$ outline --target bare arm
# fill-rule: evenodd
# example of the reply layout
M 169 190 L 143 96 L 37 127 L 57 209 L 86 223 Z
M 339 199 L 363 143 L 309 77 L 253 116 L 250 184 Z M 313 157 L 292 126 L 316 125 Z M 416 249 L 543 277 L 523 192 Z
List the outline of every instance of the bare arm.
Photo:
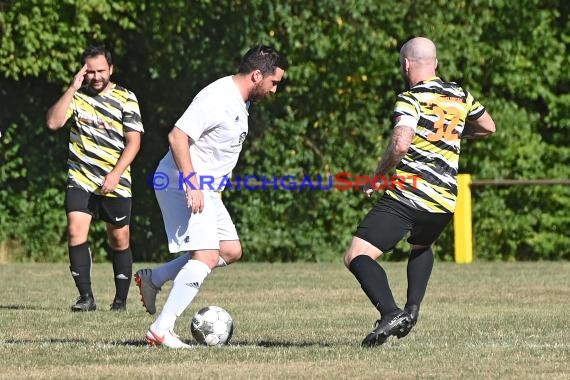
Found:
M 193 213 L 200 212 L 203 210 L 204 204 L 203 195 L 199 187 L 198 181 L 195 174 L 191 174 L 196 172 L 193 167 L 189 147 L 190 149 L 189 139 L 188 135 L 175 126 L 168 135 L 168 139 L 174 160 L 183 178 L 189 178 L 188 181 L 192 184 L 194 188 L 187 185 L 186 192 L 188 207 L 191 208 Z
M 464 129 L 461 137 L 468 139 L 474 139 L 484 137 L 493 133 L 496 131 L 495 123 L 489 113 L 485 111 L 482 116 L 475 120 L 468 121 Z
M 408 151 L 416 131 L 411 127 L 403 125 L 399 125 L 394 128 L 393 134 L 389 145 L 378 164 L 377 168 L 374 173 L 374 176 L 383 176 L 389 172 L 389 170 L 398 164 Z M 364 189 L 366 194 L 370 197 L 374 190 L 371 183 Z
M 64 126 L 67 120 L 66 113 L 75 93 L 82 85 L 87 69 L 87 65 L 84 65 L 78 73 L 76 74 L 72 83 L 69 87 L 56 103 L 48 110 L 46 120 L 48 128 L 52 130 L 57 130 Z
M 379 163 L 374 175 L 385 175 L 392 168 L 399 163 L 408 151 L 415 133 L 413 128 L 406 126 L 396 126 L 394 129 L 389 146 L 385 151 Z
M 135 158 L 140 149 L 141 141 L 141 133 L 136 131 L 129 131 L 131 132 L 126 132 L 125 137 L 126 142 L 125 147 L 114 168 L 105 178 L 102 185 L 101 190 L 103 194 L 113 192 L 120 180 L 120 177 Z

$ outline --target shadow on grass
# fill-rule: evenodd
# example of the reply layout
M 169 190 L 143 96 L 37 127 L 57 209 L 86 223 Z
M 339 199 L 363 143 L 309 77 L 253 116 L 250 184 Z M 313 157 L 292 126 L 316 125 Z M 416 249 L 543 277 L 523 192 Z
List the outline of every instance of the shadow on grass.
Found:
M 32 339 L 12 339 L 0 340 L 0 343 L 9 344 L 25 345 L 32 344 L 36 345 L 39 344 L 81 344 L 90 345 L 103 343 L 105 344 L 117 346 L 148 346 L 147 340 L 136 340 L 120 341 L 98 342 L 92 340 L 63 338 L 51 338 L 47 339 L 40 339 L 36 340 Z
M 295 342 L 273 341 L 261 341 L 256 343 L 244 342 L 235 342 L 234 345 L 254 345 L 254 346 L 270 348 L 275 347 L 297 347 L 299 348 L 316 346 L 321 347 L 330 347 L 330 344 L 319 342 Z
M 143 339 L 139 340 L 132 340 L 112 341 L 106 342 L 106 344 L 114 345 L 119 346 L 133 346 L 137 347 L 142 346 L 148 346 L 150 347 L 149 343 L 147 343 L 147 341 Z
M 294 347 L 298 348 L 311 347 L 330 347 L 331 345 L 326 343 L 312 342 L 295 342 L 273 341 L 261 341 L 257 342 L 239 341 L 232 341 L 227 347 L 231 348 L 248 347 L 280 348 L 287 347 Z M 124 340 L 122 341 L 115 341 L 107 342 L 108 344 L 120 346 L 150 346 L 145 340 Z M 201 345 L 194 342 L 185 342 L 194 347 L 206 347 Z
M 255 347 L 274 348 L 293 347 L 297 348 L 314 347 L 330 347 L 330 344 L 317 342 L 296 342 L 274 341 L 261 341 L 257 342 L 241 341 L 232 342 L 226 347 L 233 348 L 242 348 Z M 16 344 L 20 345 L 48 343 L 49 344 L 83 344 L 92 345 L 95 341 L 82 339 L 73 339 L 51 338 L 38 340 L 28 339 L 14 339 L 0 340 L 1 343 L 10 344 Z M 103 343 L 106 344 L 116 346 L 139 347 L 143 346 L 148 347 L 152 347 L 143 339 L 137 340 L 108 341 Z M 206 347 L 201 345 L 194 342 L 186 342 L 194 347 Z
M 21 345 L 30 344 L 46 343 L 61 344 L 80 344 L 93 343 L 89 341 L 82 339 L 69 339 L 53 338 L 48 339 L 37 340 L 27 339 L 8 339 L 3 341 L 3 343 L 14 344 L 23 344 Z
M 48 310 L 45 308 L 40 307 L 33 305 L 11 304 L 13 305 L 0 305 L 0 309 L 11 310 Z

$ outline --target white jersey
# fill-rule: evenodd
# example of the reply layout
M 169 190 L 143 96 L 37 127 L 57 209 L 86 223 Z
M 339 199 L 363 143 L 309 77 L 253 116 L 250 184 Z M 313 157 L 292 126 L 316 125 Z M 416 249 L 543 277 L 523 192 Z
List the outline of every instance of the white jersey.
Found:
M 212 185 L 201 186 L 202 190 L 213 189 L 218 190 L 222 189 L 221 183 L 228 183 L 224 180 L 229 177 L 236 164 L 248 131 L 248 107 L 231 76 L 227 76 L 213 82 L 198 93 L 184 113 L 174 125 L 189 136 L 191 160 L 197 177 L 202 178 L 198 183 L 210 183 L 213 178 Z M 159 164 L 159 170 L 178 171 L 170 149 Z

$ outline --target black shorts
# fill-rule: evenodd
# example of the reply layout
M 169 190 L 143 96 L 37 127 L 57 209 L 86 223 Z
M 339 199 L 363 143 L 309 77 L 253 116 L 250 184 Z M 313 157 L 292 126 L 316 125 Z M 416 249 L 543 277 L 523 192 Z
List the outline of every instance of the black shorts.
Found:
M 368 242 L 384 252 L 392 250 L 397 243 L 409 232 L 408 243 L 415 245 L 429 246 L 435 241 L 452 218 L 453 213 L 433 213 L 417 210 L 406 205 L 384 194 L 373 208 L 362 221 L 353 235 Z
M 76 211 L 89 214 L 94 217 L 116 226 L 120 227 L 130 224 L 131 208 L 132 203 L 131 198 L 107 197 L 91 193 L 81 189 L 75 188 L 68 188 L 67 190 L 65 203 L 66 213 Z

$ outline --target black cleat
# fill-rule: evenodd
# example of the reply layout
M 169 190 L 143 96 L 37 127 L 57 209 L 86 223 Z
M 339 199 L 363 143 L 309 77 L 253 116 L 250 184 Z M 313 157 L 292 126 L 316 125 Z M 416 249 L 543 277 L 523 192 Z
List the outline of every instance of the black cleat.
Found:
M 71 310 L 75 312 L 89 311 L 93 311 L 96 310 L 96 304 L 93 296 L 89 294 L 84 294 L 79 297 L 75 304 L 71 306 Z
M 387 317 L 384 317 L 376 321 L 373 331 L 367 335 L 360 345 L 363 347 L 370 347 L 383 344 L 390 336 L 397 336 L 406 330 L 407 326 L 411 323 L 411 316 L 405 311 L 399 311 Z
M 126 311 L 126 300 L 121 299 L 119 298 L 115 298 L 113 301 L 113 302 L 110 307 L 110 310 L 119 312 Z
M 397 335 L 398 338 L 402 338 L 409 334 L 409 333 L 416 324 L 419 316 L 419 306 L 417 305 L 406 305 L 404 309 L 405 313 L 406 311 L 410 317 L 410 321 Z

